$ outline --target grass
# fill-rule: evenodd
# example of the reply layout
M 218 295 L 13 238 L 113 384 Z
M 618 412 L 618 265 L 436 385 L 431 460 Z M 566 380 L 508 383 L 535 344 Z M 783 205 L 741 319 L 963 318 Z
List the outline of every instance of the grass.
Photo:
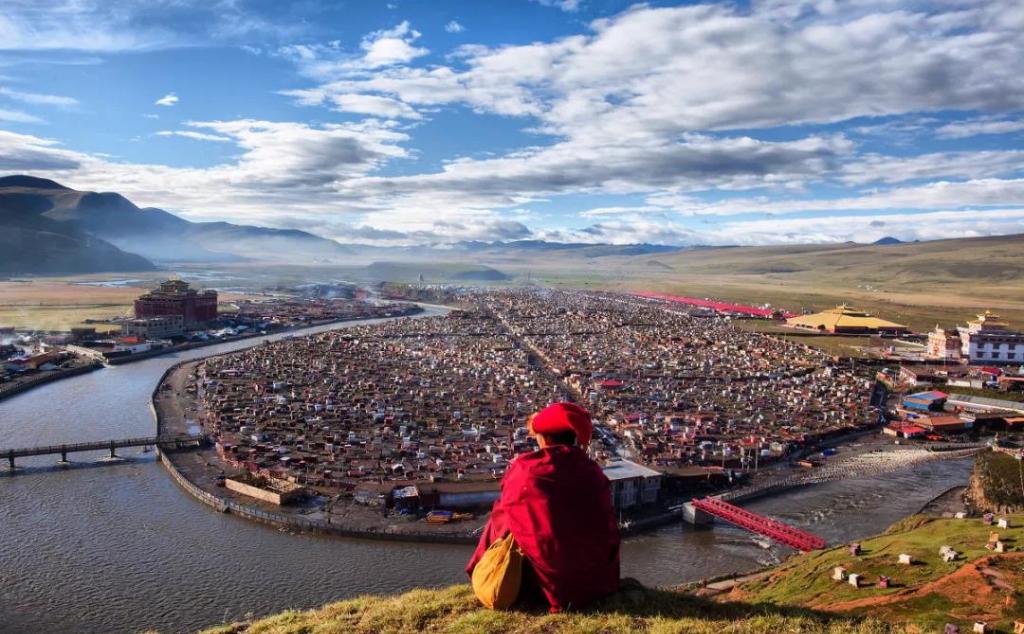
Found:
M 469 587 L 462 585 L 434 590 L 418 590 L 392 597 L 367 596 L 335 603 L 313 611 L 291 611 L 246 623 L 237 623 L 207 630 L 207 634 L 368 634 L 410 632 L 445 632 L 455 634 L 533 634 L 586 633 L 715 634 L 736 633 L 750 634 L 823 633 L 876 634 L 905 631 L 900 627 L 865 618 L 831 615 L 806 609 L 712 602 L 685 594 L 663 590 L 639 589 L 624 593 L 585 612 L 552 615 L 539 610 L 498 612 L 480 608 Z
M 80 326 L 93 327 L 102 332 L 118 328 L 114 326 L 102 324 L 86 324 L 85 319 L 102 320 L 132 315 L 132 301 L 146 290 L 156 285 L 154 281 L 142 281 L 136 286 L 110 287 L 84 285 L 78 282 L 106 279 L 136 279 L 135 274 L 116 276 L 87 276 L 64 278 L 36 278 L 20 281 L 0 281 L 0 326 L 13 326 L 18 328 L 60 331 Z M 222 294 L 221 300 L 232 301 L 246 296 L 235 294 Z
M 551 256 L 517 264 L 486 261 L 506 271 L 532 271 L 535 282 L 561 286 L 623 290 L 649 290 L 759 304 L 767 303 L 798 312 L 804 309 L 822 310 L 844 302 L 920 331 L 931 330 L 937 323 L 949 328 L 988 308 L 998 311 L 1013 324 L 1024 325 L 1024 235 L 884 246 L 846 244 L 698 249 L 652 255 L 590 259 L 583 264 Z
M 975 474 L 983 484 L 985 497 L 989 502 L 1000 505 L 1015 506 L 1024 506 L 1024 462 L 1000 452 L 988 451 L 979 455 L 975 465 Z
M 778 322 L 762 320 L 735 320 L 733 323 L 743 330 L 768 334 L 798 343 L 805 344 L 822 350 L 831 355 L 847 357 L 864 358 L 869 358 L 860 348 L 868 346 L 872 340 L 870 336 L 814 335 L 804 334 L 797 330 L 780 325 Z
M 1015 591 L 1007 604 L 1003 592 L 993 592 L 993 581 L 968 563 L 994 554 L 984 548 L 991 532 L 998 532 L 1002 540 L 1013 548 L 1024 546 L 1024 515 L 1011 516 L 1011 529 L 1001 529 L 984 526 L 980 519 L 933 519 L 915 516 L 896 525 L 884 534 L 861 542 L 862 554 L 854 558 L 845 547 L 795 557 L 775 570 L 772 575 L 746 585 L 729 596 L 755 604 L 799 606 L 850 615 L 872 616 L 891 622 L 907 622 L 931 630 L 948 622 L 961 623 L 961 632 L 971 619 L 985 620 L 997 627 L 1012 629 L 1013 620 L 1024 618 L 1024 607 L 1018 604 Z M 1024 580 L 1024 560 L 1016 552 L 992 564 L 1019 591 Z M 852 573 L 861 574 L 865 586 L 858 588 L 831 580 L 831 570 L 840 564 Z M 963 555 L 957 562 L 944 563 L 938 551 L 945 544 Z M 883 590 L 875 586 L 880 574 L 890 576 L 895 586 Z M 910 566 L 897 564 L 897 556 L 903 553 L 911 555 L 916 563 Z

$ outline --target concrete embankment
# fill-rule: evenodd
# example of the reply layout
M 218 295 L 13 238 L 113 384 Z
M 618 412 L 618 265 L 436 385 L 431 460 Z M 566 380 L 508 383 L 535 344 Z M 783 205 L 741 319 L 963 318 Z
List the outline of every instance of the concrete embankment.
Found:
M 96 362 L 85 365 L 69 369 L 52 371 L 24 380 L 20 380 L 13 385 L 0 388 L 0 400 L 8 398 L 46 384 L 94 371 L 103 367 L 102 363 Z

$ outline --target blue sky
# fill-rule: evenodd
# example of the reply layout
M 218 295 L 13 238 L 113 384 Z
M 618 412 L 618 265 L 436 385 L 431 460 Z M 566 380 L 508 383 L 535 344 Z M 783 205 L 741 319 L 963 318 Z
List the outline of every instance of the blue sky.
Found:
M 75 188 L 121 192 L 142 206 L 159 206 L 194 220 L 221 220 L 306 229 L 346 242 L 401 244 L 520 239 L 687 245 L 870 241 L 889 235 L 908 240 L 1024 232 L 1024 4 L 1017 0 L 763 0 L 723 3 L 631 3 L 608 0 L 546 0 L 339 2 L 6 0 L 0 10 L 0 172 L 45 175 Z

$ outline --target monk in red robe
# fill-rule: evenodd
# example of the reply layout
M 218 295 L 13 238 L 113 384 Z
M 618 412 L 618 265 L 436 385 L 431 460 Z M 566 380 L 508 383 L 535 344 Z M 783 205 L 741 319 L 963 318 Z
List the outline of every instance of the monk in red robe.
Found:
M 525 602 L 536 596 L 546 601 L 552 612 L 582 608 L 599 598 L 618 591 L 620 569 L 619 554 L 620 538 L 612 504 L 609 481 L 598 464 L 586 455 L 593 429 L 590 415 L 585 409 L 570 403 L 555 403 L 533 416 L 528 428 L 540 446 L 540 450 L 518 456 L 511 464 L 502 482 L 501 495 L 494 506 L 477 548 L 467 567 L 469 575 L 489 546 L 510 533 L 525 556 L 523 582 L 519 597 Z

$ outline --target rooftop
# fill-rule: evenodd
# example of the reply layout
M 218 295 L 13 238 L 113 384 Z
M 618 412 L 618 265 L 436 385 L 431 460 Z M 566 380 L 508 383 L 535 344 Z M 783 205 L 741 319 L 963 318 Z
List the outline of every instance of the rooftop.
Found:
M 637 478 L 648 478 L 662 475 L 659 472 L 634 462 L 623 459 L 613 459 L 606 464 L 603 468 L 605 475 L 612 481 L 624 479 Z

